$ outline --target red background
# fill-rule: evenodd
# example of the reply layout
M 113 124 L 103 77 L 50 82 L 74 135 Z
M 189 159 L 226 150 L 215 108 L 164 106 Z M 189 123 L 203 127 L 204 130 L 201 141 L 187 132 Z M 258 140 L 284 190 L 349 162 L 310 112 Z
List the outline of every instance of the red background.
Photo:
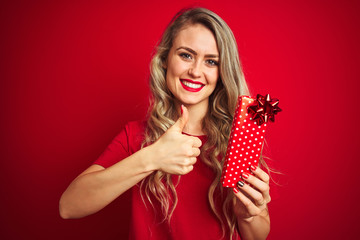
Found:
M 1 106 L 0 207 L 0 238 L 6 239 L 125 239 L 127 235 L 129 202 L 126 194 L 97 214 L 79 220 L 62 220 L 58 214 L 58 201 L 61 194 L 72 180 L 95 160 L 127 121 L 143 117 L 146 112 L 148 67 L 153 49 L 170 19 L 180 8 L 191 5 L 193 1 L 169 3 L 165 1 L 57 1 L 1 1 L 0 6 L 0 102 Z M 237 39 L 246 77 L 253 93 L 270 93 L 279 99 L 283 111 L 268 129 L 267 137 L 270 148 L 269 154 L 277 163 L 277 168 L 284 174 L 281 178 L 280 198 L 270 203 L 272 228 L 269 239 L 354 239 L 358 234 L 359 204 L 358 170 L 360 166 L 358 153 L 359 119 L 358 99 L 360 51 L 359 14 L 360 10 L 358 1 L 274 1 L 230 1 L 199 1 L 195 4 L 207 7 L 219 14 L 231 27 Z

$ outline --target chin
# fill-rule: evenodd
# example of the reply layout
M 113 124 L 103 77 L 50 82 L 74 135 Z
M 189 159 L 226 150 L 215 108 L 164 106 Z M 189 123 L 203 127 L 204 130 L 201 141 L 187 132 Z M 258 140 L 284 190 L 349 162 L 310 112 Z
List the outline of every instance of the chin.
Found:
M 202 103 L 206 101 L 205 99 L 200 99 L 188 98 L 185 98 L 181 99 L 178 101 L 185 105 L 196 105 Z

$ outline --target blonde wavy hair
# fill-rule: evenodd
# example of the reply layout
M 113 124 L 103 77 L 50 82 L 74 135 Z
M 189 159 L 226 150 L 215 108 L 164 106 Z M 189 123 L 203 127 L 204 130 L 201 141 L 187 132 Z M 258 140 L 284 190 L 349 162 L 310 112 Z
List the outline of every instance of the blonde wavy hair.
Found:
M 153 143 L 164 134 L 167 129 L 171 127 L 180 116 L 175 107 L 175 98 L 166 86 L 166 71 L 163 67 L 173 42 L 179 31 L 190 25 L 201 24 L 206 27 L 213 33 L 216 40 L 219 53 L 219 78 L 216 88 L 209 98 L 209 106 L 207 114 L 202 123 L 203 130 L 207 136 L 207 141 L 202 147 L 201 156 L 202 161 L 214 171 L 215 177 L 208 191 L 208 200 L 212 210 L 217 217 L 223 230 L 223 236 L 229 232 L 230 239 L 236 235 L 236 218 L 233 213 L 234 195 L 231 189 L 223 188 L 220 182 L 222 167 L 226 151 L 234 113 L 239 95 L 249 95 L 249 91 L 241 68 L 236 41 L 232 32 L 227 24 L 220 17 L 210 10 L 202 8 L 193 8 L 183 10 L 176 14 L 166 29 L 157 47 L 150 66 L 150 87 L 151 93 L 147 124 L 143 146 Z M 162 208 L 163 219 L 169 221 L 177 204 L 176 184 L 172 180 L 171 174 L 160 171 L 155 171 L 140 183 L 141 195 L 146 205 L 144 194 L 153 207 L 153 200 L 160 201 Z M 222 203 L 222 209 L 217 209 L 214 199 L 220 199 Z

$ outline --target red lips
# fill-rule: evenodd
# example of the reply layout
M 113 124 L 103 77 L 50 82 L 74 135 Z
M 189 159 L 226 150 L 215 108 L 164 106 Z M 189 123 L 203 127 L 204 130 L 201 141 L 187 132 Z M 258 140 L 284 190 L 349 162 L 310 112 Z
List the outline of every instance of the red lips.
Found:
M 205 85 L 200 82 L 191 80 L 189 79 L 180 79 L 181 84 L 184 89 L 191 92 L 199 92 Z

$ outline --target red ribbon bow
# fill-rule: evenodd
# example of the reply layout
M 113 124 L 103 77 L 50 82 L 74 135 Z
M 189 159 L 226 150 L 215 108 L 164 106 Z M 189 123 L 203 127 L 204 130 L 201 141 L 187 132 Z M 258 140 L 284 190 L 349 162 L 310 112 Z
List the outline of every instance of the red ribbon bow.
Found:
M 267 94 L 265 97 L 259 94 L 258 93 L 254 104 L 248 107 L 248 111 L 252 116 L 253 120 L 256 121 L 259 126 L 266 122 L 268 122 L 269 118 L 273 123 L 275 119 L 274 115 L 278 114 L 277 113 L 282 111 L 278 106 L 279 100 L 275 98 L 271 100 L 270 94 Z

